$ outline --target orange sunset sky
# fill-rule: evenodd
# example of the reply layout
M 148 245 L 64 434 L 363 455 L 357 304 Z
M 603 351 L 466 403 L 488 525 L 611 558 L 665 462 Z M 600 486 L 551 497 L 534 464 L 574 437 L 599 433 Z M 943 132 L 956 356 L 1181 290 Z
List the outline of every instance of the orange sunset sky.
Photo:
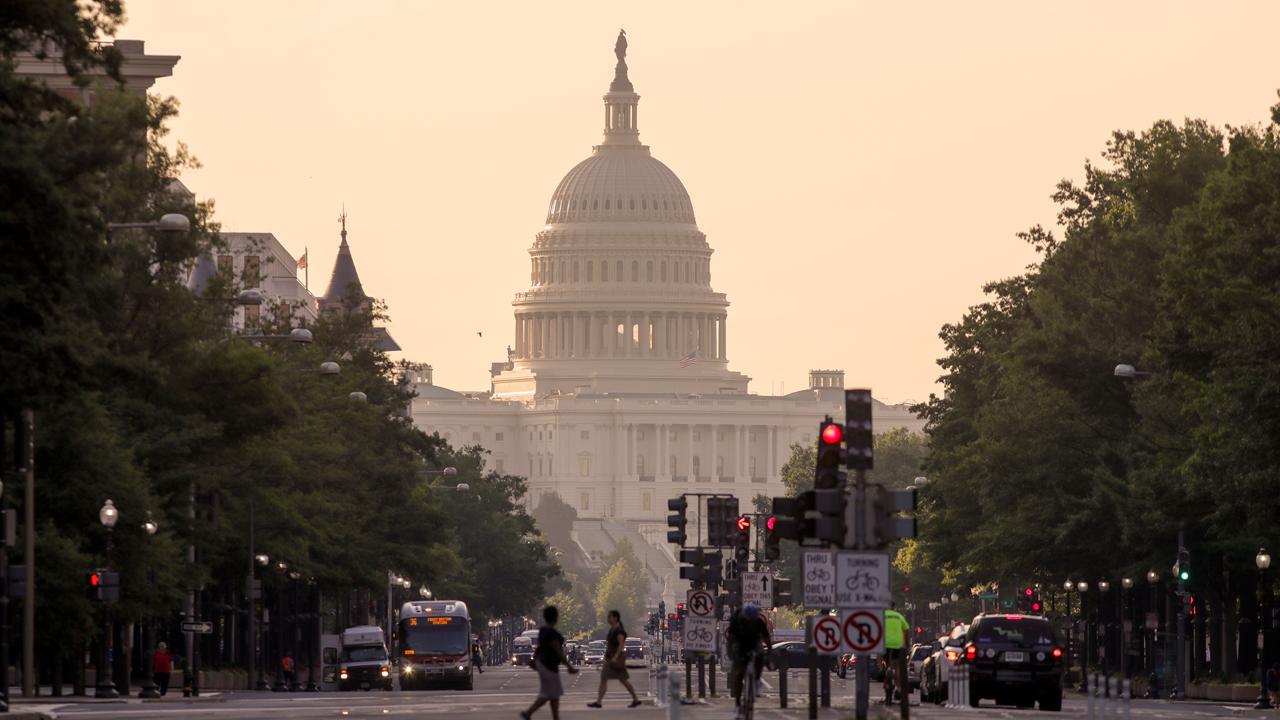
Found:
M 502 360 L 513 335 L 512 296 L 529 285 L 528 251 L 557 182 L 602 136 L 601 98 L 612 76 L 617 29 L 628 30 L 630 76 L 640 96 L 640 139 L 682 178 L 713 249 L 712 284 L 731 300 L 728 346 L 731 367 L 752 376 L 755 393 L 800 390 L 810 368 L 844 368 L 849 386 L 869 386 L 884 400 L 924 399 L 937 388 L 938 329 L 982 299 L 982 283 L 1017 273 L 1036 258 L 1014 233 L 1055 219 L 1049 196 L 1060 177 L 1081 178 L 1084 160 L 1098 156 L 1112 130 L 1145 128 L 1159 118 L 1202 117 L 1218 125 L 1262 122 L 1280 87 L 1280 4 L 1265 2 L 658 2 L 130 0 L 120 37 L 146 40 L 148 53 L 182 55 L 174 73 L 154 88 L 182 101 L 172 137 L 187 143 L 205 166 L 183 178 L 200 197 L 213 198 L 224 230 L 274 233 L 296 256 L 309 248 L 312 292 L 323 293 L 338 245 L 338 214 L 345 202 L 351 245 L 366 291 L 390 303 L 391 331 L 411 360 L 433 363 L 436 383 L 461 390 L 487 389 L 489 362 Z

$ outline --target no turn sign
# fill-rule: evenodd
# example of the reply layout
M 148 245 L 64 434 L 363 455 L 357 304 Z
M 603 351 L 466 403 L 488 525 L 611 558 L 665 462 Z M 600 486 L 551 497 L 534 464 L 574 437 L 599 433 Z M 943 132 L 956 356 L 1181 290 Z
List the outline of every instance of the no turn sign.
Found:
M 715 598 L 711 593 L 705 590 L 690 590 L 688 593 L 686 606 L 690 615 L 698 617 L 712 617 L 715 610 Z
M 856 653 L 883 653 L 883 610 L 856 610 L 846 613 L 842 622 L 842 635 L 846 648 L 850 651 Z
M 840 652 L 842 645 L 842 637 L 841 622 L 838 617 L 824 615 L 818 617 L 813 625 L 812 644 L 820 654 L 836 654 Z

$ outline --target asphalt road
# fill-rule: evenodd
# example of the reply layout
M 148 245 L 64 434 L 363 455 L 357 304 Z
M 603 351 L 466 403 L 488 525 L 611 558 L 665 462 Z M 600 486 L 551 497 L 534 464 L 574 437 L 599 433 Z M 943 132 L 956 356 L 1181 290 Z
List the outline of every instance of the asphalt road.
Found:
M 37 710 L 49 717 L 87 720 L 193 718 L 232 720 L 255 718 L 368 718 L 383 717 L 460 718 L 514 720 L 536 695 L 537 678 L 530 669 L 491 668 L 478 677 L 475 691 L 306 693 L 234 692 L 191 700 L 172 695 L 161 701 L 124 700 L 112 702 L 18 703 L 14 711 Z M 621 685 L 611 682 L 603 711 L 585 707 L 595 697 L 599 670 L 588 669 L 576 676 L 563 675 L 566 693 L 560 711 L 565 720 L 667 717 L 667 709 L 654 706 L 649 673 L 644 669 L 631 669 L 632 680 L 646 705 L 632 709 L 626 708 L 629 698 Z M 1209 703 L 1134 700 L 1128 717 L 1150 720 L 1223 717 L 1280 719 L 1280 711 L 1255 711 L 1246 706 Z M 910 715 L 921 718 L 1003 718 L 1086 717 L 1087 702 L 1078 694 L 1068 693 L 1061 714 L 1047 715 L 1038 711 L 994 706 L 987 700 L 976 710 L 919 704 L 914 696 Z M 802 720 L 807 717 L 807 672 L 788 673 L 789 709 L 780 710 L 778 673 L 767 673 L 756 716 L 764 720 Z M 681 708 L 680 718 L 695 720 L 734 717 L 723 674 L 717 674 L 716 698 L 708 692 L 705 699 Z M 854 678 L 841 679 L 832 677 L 832 708 L 822 708 L 818 716 L 826 720 L 852 718 Z M 897 718 L 899 713 L 873 701 L 871 719 Z M 534 717 L 550 719 L 549 708 L 543 707 Z M 877 686 L 872 686 L 872 701 L 883 696 Z

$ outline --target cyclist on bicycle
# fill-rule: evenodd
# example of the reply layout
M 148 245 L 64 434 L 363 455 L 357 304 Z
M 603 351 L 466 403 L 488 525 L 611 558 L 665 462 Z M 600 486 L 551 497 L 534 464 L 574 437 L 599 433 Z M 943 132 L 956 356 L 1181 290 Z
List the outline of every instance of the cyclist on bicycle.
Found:
M 885 695 L 885 705 L 891 704 L 893 700 L 894 680 L 899 665 L 898 660 L 905 651 L 905 647 L 909 634 L 909 625 L 905 617 L 896 610 L 896 602 L 892 602 L 890 608 L 884 612 L 884 636 L 885 654 L 883 660 L 885 667 L 883 683 Z
M 728 648 L 732 659 L 730 679 L 731 693 L 735 700 L 735 706 L 740 705 L 744 679 L 747 674 L 747 666 L 754 652 L 755 660 L 751 675 L 751 681 L 756 682 L 761 674 L 764 654 L 768 649 L 770 642 L 770 635 L 768 627 L 755 606 L 747 605 L 734 615 L 729 624 L 727 631 Z

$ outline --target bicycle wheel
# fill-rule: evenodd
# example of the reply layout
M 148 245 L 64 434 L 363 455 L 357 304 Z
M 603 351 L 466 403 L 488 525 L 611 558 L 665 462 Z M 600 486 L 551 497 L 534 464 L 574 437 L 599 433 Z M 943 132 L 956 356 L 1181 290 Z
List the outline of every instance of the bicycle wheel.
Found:
M 756 694 L 756 679 L 753 667 L 749 664 L 743 675 L 743 686 L 741 694 L 741 716 L 742 720 L 753 720 L 754 703 Z

